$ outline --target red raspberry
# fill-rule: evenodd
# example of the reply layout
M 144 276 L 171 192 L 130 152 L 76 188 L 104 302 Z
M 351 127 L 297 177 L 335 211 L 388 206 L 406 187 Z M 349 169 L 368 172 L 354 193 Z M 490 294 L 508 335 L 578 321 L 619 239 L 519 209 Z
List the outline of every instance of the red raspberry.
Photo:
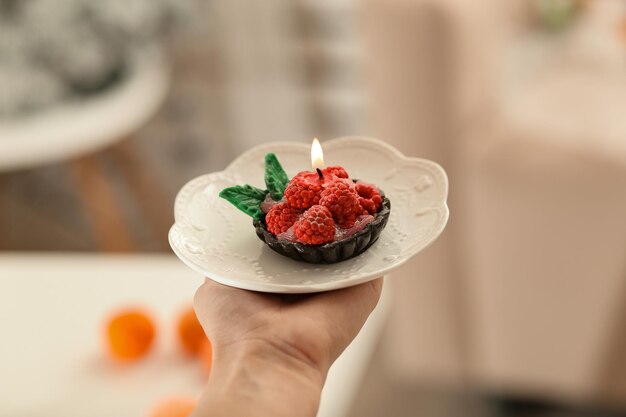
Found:
M 289 206 L 285 201 L 274 205 L 267 215 L 265 221 L 266 219 L 267 228 L 272 234 L 277 235 L 286 231 L 296 222 L 301 212 L 300 211 Z
M 343 167 L 339 166 L 330 166 L 322 170 L 322 172 L 324 176 L 329 175 L 333 175 L 339 178 L 349 178 L 349 176 L 347 172 Z
M 363 183 L 358 183 L 354 186 L 359 196 L 359 201 L 364 211 L 367 211 L 371 216 L 377 213 L 382 203 L 382 198 L 378 189 L 374 185 Z
M 336 222 L 343 228 L 349 228 L 353 227 L 357 216 L 361 213 L 361 208 L 359 202 L 359 196 L 351 182 L 348 180 L 337 180 L 328 184 L 322 192 L 320 200 L 320 204 L 328 208 Z
M 293 231 L 298 241 L 302 243 L 314 245 L 327 243 L 334 240 L 335 230 L 335 223 L 330 212 L 326 207 L 319 205 L 315 205 L 305 211 L 300 220 L 299 219 L 294 225 Z
M 290 206 L 299 209 L 307 209 L 314 205 L 318 204 L 320 197 L 323 181 L 319 179 L 318 173 L 302 172 L 292 178 L 285 190 L 284 196 Z

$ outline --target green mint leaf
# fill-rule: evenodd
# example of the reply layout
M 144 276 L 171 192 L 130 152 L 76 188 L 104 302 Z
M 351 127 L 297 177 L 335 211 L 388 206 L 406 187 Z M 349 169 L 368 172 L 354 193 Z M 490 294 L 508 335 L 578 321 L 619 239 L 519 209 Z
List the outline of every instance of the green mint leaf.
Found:
M 282 199 L 286 187 L 289 182 L 289 178 L 274 153 L 268 153 L 265 157 L 265 172 L 264 177 L 266 186 L 273 200 L 278 201 Z
M 240 210 L 251 217 L 256 220 L 259 220 L 265 215 L 261 209 L 261 204 L 265 199 L 267 192 L 265 191 L 249 185 L 236 185 L 238 186 L 229 187 L 222 190 L 219 195 Z

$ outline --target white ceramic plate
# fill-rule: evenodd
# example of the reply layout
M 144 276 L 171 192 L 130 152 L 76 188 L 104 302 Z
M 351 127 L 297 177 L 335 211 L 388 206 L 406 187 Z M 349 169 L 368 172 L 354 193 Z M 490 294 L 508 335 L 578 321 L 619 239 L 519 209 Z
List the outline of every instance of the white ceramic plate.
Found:
M 102 93 L 91 97 L 61 105 L 31 116 L 0 122 L 0 171 L 17 169 L 35 166 L 67 159 L 98 150 L 124 137 L 138 128 L 152 116 L 164 99 L 169 83 L 169 75 L 168 68 L 159 51 L 151 49 L 145 51 L 134 58 L 131 63 L 128 77 L 117 85 Z
M 344 137 L 322 143 L 326 165 L 343 165 L 352 177 L 375 184 L 384 191 L 391 201 L 391 214 L 387 226 L 376 243 L 364 253 L 347 261 L 328 265 L 315 265 L 295 261 L 274 252 L 257 238 L 250 218 L 219 197 L 218 193 L 225 187 L 246 183 L 264 188 L 263 175 L 264 155 L 270 151 L 276 154 L 290 177 L 303 170 L 310 170 L 310 144 L 285 142 L 264 144 L 242 154 L 224 170 L 193 179 L 180 190 L 175 203 L 175 223 L 168 234 L 171 247 L 180 259 L 196 271 L 222 284 L 250 290 L 278 293 L 306 293 L 332 290 L 359 284 L 384 275 L 403 264 L 433 242 L 445 228 L 449 213 L 446 203 L 448 185 L 446 173 L 438 164 L 428 160 L 406 157 L 390 145 L 376 139 L 361 137 Z

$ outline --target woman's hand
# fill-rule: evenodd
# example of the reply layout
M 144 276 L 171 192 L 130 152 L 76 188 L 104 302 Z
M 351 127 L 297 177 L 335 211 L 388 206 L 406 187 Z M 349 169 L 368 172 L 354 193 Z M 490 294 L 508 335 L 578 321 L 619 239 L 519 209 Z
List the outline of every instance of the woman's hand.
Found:
M 377 303 L 382 289 L 382 278 L 350 288 L 311 295 L 283 295 L 259 293 L 236 289 L 207 280 L 196 293 L 195 306 L 198 318 L 213 344 L 214 362 L 209 384 L 194 416 L 315 416 L 319 403 L 319 396 L 328 371 L 332 364 L 354 338 Z

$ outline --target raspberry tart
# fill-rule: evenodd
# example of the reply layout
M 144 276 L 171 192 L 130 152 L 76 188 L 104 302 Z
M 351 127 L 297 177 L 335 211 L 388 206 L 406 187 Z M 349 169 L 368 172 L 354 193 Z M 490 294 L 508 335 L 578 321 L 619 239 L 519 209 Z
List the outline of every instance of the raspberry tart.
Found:
M 248 185 L 240 185 L 226 188 L 220 192 L 220 196 L 251 217 L 258 237 L 276 252 L 295 260 L 319 264 L 334 263 L 349 259 L 362 253 L 374 244 L 387 224 L 391 208 L 390 201 L 378 187 L 352 178 L 342 166 L 332 166 L 312 172 L 305 171 L 298 173 L 290 181 L 275 154 L 270 153 L 265 156 L 265 190 Z

